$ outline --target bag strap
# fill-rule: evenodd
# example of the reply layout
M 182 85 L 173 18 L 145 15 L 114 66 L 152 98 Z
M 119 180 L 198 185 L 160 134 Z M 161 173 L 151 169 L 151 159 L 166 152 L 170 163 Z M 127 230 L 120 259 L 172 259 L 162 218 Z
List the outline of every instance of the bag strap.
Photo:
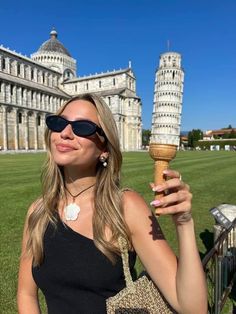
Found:
M 131 274 L 129 266 L 129 259 L 127 242 L 124 238 L 120 236 L 118 239 L 118 242 L 121 253 L 124 276 L 125 276 L 126 287 L 130 289 L 131 288 L 135 285 L 134 284 Z

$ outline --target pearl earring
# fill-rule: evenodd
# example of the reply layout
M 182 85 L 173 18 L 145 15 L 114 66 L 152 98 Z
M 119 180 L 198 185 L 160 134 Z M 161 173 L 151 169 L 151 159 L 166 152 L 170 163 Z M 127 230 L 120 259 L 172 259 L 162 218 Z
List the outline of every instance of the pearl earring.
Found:
M 100 158 L 100 162 L 101 162 L 104 168 L 108 167 L 107 166 L 107 161 L 105 160 L 107 160 L 105 156 L 101 156 Z

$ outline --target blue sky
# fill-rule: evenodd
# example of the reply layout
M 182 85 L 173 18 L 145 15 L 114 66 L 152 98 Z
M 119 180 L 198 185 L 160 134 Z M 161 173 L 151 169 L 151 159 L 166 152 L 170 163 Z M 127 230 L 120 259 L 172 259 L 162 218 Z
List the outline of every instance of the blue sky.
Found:
M 0 44 L 28 56 L 37 50 L 41 44 L 49 38 L 50 31 L 54 25 L 58 33 L 58 38 L 70 52 L 77 61 L 77 71 L 80 76 L 88 74 L 127 67 L 130 59 L 137 79 L 137 94 L 141 97 L 143 105 L 143 128 L 150 128 L 153 104 L 153 98 L 155 71 L 158 65 L 160 54 L 167 51 L 167 40 L 170 40 L 170 50 L 182 53 L 182 64 L 185 71 L 185 79 L 182 121 L 182 130 L 190 130 L 196 127 L 205 130 L 226 127 L 230 124 L 236 127 L 236 0 L 124 0 L 79 0 L 63 1 L 59 0 L 23 1 L 10 0 L 10 2 L 2 1 L 0 8 Z

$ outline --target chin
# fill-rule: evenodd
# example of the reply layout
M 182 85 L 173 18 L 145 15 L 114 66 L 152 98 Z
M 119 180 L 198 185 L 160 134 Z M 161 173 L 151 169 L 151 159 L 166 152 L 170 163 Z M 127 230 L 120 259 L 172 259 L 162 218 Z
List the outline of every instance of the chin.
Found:
M 58 166 L 65 166 L 73 164 L 75 160 L 73 159 L 75 158 L 73 158 L 67 154 L 62 154 L 57 152 L 52 154 L 53 159 Z

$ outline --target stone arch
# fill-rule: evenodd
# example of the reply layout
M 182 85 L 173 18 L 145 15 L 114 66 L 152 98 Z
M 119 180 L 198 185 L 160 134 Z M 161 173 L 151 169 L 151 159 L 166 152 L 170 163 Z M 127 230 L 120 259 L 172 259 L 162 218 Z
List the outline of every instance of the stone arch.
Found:
M 66 68 L 63 73 L 63 78 L 66 79 L 70 79 L 74 77 L 74 74 L 72 70 L 68 68 Z

